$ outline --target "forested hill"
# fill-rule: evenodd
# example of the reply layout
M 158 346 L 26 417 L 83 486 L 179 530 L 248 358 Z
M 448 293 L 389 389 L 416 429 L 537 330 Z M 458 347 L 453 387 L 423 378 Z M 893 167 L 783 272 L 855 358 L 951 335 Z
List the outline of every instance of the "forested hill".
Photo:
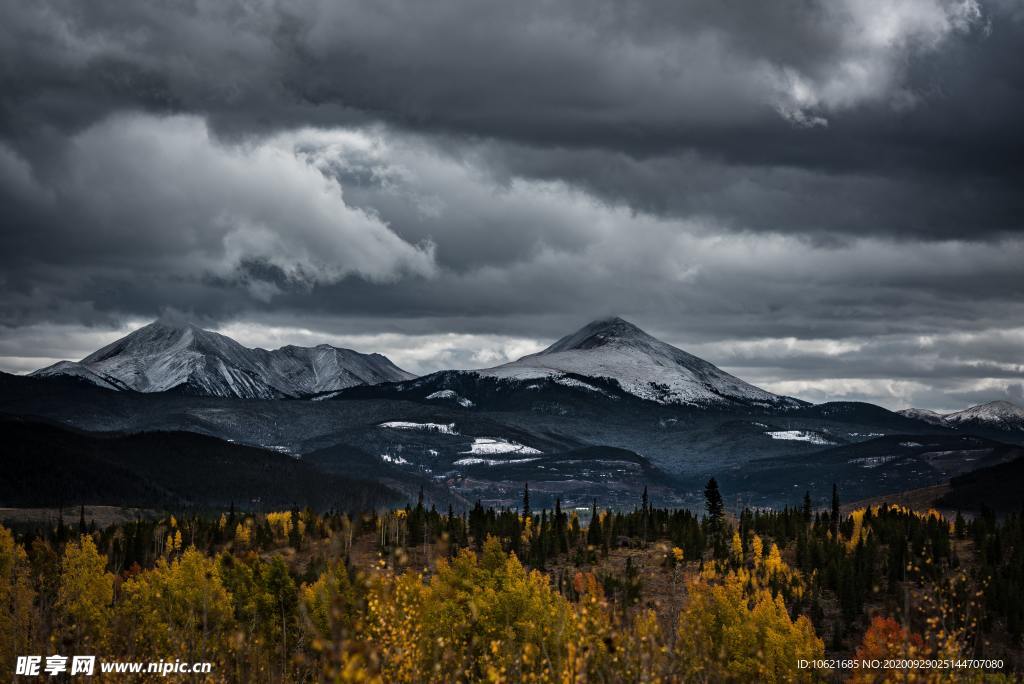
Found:
M 978 511 L 986 508 L 1001 513 L 1020 512 L 1024 506 L 1024 498 L 1021 491 L 1021 484 L 1024 480 L 1024 456 L 1010 462 L 979 469 L 954 477 L 950 482 L 950 491 L 944 494 L 937 503 L 945 508 Z
M 4 446 L 1 457 L 4 477 L 0 479 L 0 506 L 46 506 L 92 504 L 139 506 L 150 508 L 195 508 L 224 507 L 234 503 L 244 508 L 311 506 L 318 509 L 369 510 L 398 501 L 403 497 L 382 484 L 323 472 L 287 454 L 235 444 L 191 432 L 90 433 L 17 417 L 0 417 L 0 442 Z

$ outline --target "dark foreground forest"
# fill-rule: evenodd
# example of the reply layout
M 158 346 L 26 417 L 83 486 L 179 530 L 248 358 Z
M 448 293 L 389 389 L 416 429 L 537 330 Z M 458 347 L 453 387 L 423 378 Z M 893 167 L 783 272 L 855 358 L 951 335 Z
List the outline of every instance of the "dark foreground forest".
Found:
M 23 522 L 0 530 L 0 671 L 11 681 L 18 656 L 94 654 L 100 660 L 211 662 L 210 674 L 170 675 L 168 680 L 251 682 L 446 682 L 1017 681 L 1024 666 L 1021 649 L 1024 624 L 1024 528 L 1020 514 L 945 518 L 938 513 L 884 505 L 842 512 L 835 492 L 831 510 L 813 511 L 808 498 L 791 508 L 727 515 L 714 482 L 706 489 L 707 513 L 660 509 L 643 498 L 632 511 L 530 510 L 528 489 L 518 510 L 438 511 L 422 502 L 389 512 L 356 516 L 300 510 L 255 514 L 234 511 L 185 518 L 150 516 L 99 528 L 83 509 L 41 525 Z M 155 675 L 117 675 L 119 681 L 150 681 Z

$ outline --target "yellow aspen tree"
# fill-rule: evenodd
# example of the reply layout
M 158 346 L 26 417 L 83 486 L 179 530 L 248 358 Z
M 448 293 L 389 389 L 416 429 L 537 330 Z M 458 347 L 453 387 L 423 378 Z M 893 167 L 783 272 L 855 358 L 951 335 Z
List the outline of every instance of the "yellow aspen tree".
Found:
M 104 653 L 110 636 L 114 580 L 114 575 L 106 571 L 107 558 L 99 553 L 91 536 L 83 534 L 78 542 L 69 542 L 65 548 L 55 609 L 58 625 L 57 631 L 64 642 L 82 654 Z
M 752 549 L 754 562 L 755 566 L 759 565 L 762 561 L 763 555 L 763 543 L 761 537 L 755 533 L 752 538 L 751 547 Z
M 170 561 L 162 558 L 153 569 L 142 572 L 125 582 L 122 589 L 123 597 L 118 606 L 118 631 L 120 652 L 155 659 L 174 657 L 195 660 L 224 658 L 229 653 L 228 636 L 235 626 L 230 596 L 222 583 L 216 559 L 206 557 L 191 546 L 180 557 Z
M 737 564 L 743 563 L 743 555 L 742 542 L 738 531 L 734 531 L 731 542 L 730 556 L 732 561 Z
M 29 564 L 24 548 L 16 544 L 12 532 L 0 525 L 0 670 L 14 673 L 16 656 L 29 654 L 33 639 L 35 614 L 34 609 L 35 592 L 32 588 Z
M 680 615 L 675 653 L 685 680 L 722 681 L 755 681 L 772 683 L 812 681 L 812 671 L 797 669 L 797 660 L 821 658 L 824 652 L 823 642 L 815 635 L 812 624 L 803 615 L 792 621 L 781 597 L 773 597 L 767 589 L 758 589 L 749 598 L 744 591 L 745 582 L 740 575 L 731 573 L 717 583 L 705 579 L 694 581 L 688 586 L 689 600 Z

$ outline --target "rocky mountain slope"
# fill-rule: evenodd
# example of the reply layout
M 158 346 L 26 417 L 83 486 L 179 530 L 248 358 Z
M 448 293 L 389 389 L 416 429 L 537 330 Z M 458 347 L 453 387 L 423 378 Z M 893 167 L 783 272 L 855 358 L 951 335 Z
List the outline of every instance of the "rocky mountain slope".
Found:
M 977 429 L 997 430 L 1012 432 L 1024 432 L 1024 409 L 1008 401 L 994 401 L 968 408 L 957 412 L 942 414 L 930 410 L 912 408 L 899 411 L 900 415 L 951 428 L 964 430 Z
M 481 376 L 517 380 L 548 379 L 569 384 L 573 382 L 568 375 L 614 380 L 622 390 L 641 398 L 665 404 L 707 405 L 741 403 L 768 406 L 799 406 L 802 402 L 776 395 L 754 386 L 720 369 L 708 362 L 653 337 L 631 323 L 617 317 L 593 322 L 556 342 L 543 351 L 494 368 L 479 371 Z
M 249 349 L 230 338 L 192 325 L 174 325 L 157 321 L 137 330 L 77 362 L 63 361 L 35 372 L 37 376 L 72 375 L 109 389 L 128 389 L 143 393 L 173 391 L 196 395 L 264 399 L 294 397 L 343 389 L 357 385 L 407 380 L 413 377 L 380 354 L 366 354 L 326 345 L 310 348 L 287 346 L 277 350 Z

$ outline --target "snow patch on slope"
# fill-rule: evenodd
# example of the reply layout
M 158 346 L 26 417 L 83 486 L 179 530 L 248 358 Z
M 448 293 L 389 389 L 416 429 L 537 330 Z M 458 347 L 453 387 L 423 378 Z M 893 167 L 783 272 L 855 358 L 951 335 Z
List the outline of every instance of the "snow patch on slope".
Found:
M 776 440 L 801 441 L 819 445 L 832 445 L 836 443 L 826 439 L 820 434 L 808 431 L 794 430 L 787 430 L 785 431 L 768 431 L 764 433 L 771 438 Z
M 523 454 L 543 454 L 540 450 L 513 442 L 501 439 L 486 438 L 476 437 L 469 450 L 461 453 L 477 455 L 484 455 L 510 453 Z
M 388 421 L 378 425 L 378 427 L 386 429 L 409 430 L 418 430 L 442 433 L 443 434 L 456 435 L 460 434 L 455 429 L 455 423 L 446 424 L 432 423 L 421 423 L 402 421 Z
M 539 457 L 503 460 L 495 459 L 488 459 L 476 457 L 463 458 L 453 462 L 453 465 L 461 466 L 476 465 L 484 464 L 490 466 L 517 464 L 526 463 L 539 460 Z
M 462 406 L 466 408 L 470 408 L 474 406 L 474 403 L 469 399 L 462 397 L 452 390 L 441 390 L 431 394 L 426 397 L 426 400 L 451 400 L 455 401 Z

